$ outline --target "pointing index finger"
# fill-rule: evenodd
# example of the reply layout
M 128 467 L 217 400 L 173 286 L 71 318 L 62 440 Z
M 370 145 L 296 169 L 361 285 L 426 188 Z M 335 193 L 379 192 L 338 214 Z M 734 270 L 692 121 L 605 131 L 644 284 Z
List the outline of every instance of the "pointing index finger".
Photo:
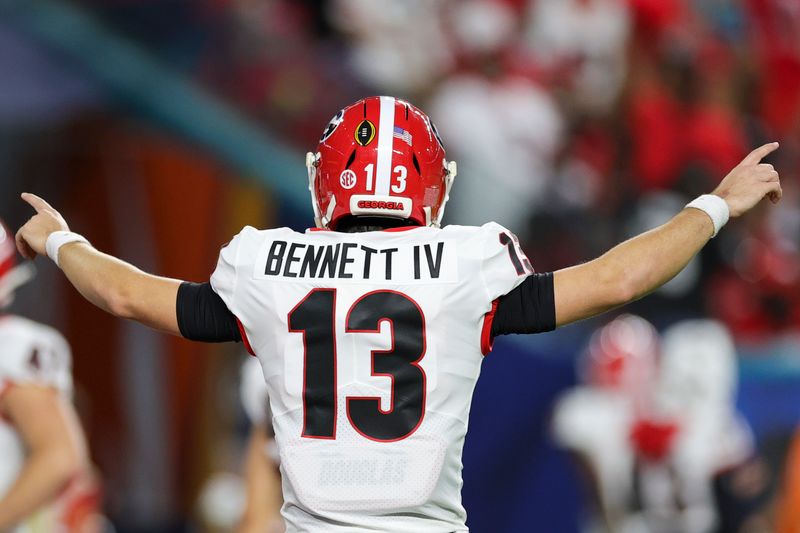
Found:
M 45 200 L 32 193 L 22 193 L 21 198 L 35 209 L 37 213 L 43 210 L 52 208 Z
M 772 142 L 759 147 L 754 150 L 744 158 L 743 163 L 750 164 L 757 164 L 765 157 L 774 151 L 779 147 L 779 143 L 775 142 Z

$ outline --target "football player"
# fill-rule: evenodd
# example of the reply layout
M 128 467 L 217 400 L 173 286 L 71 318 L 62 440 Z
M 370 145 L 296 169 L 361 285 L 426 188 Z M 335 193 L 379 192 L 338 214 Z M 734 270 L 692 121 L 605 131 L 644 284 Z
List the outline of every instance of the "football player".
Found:
M 656 383 L 657 359 L 659 348 L 659 337 L 654 327 L 644 319 L 633 315 L 621 315 L 594 333 L 582 357 L 579 366 L 582 384 L 563 394 L 556 403 L 553 414 L 553 432 L 556 441 L 573 455 L 587 482 L 591 504 L 583 530 L 589 533 L 604 531 L 630 533 L 639 525 L 637 517 L 632 517 L 629 508 L 636 488 L 633 475 L 636 457 L 631 431 L 646 408 L 649 392 Z M 653 444 L 659 446 L 675 432 L 666 426 L 662 438 Z
M 70 350 L 65 338 L 54 329 L 20 317 L 2 313 L 12 300 L 15 289 L 30 277 L 30 266 L 16 264 L 16 253 L 12 236 L 0 221 L 0 361 L 0 531 L 31 532 L 22 524 L 35 513 L 46 512 L 52 517 L 58 508 L 58 515 L 64 517 L 70 510 L 66 508 L 77 493 L 83 493 L 83 481 L 90 478 L 84 437 L 71 400 L 72 387 Z M 78 532 L 59 520 L 59 530 Z
M 238 533 L 282 533 L 285 529 L 280 513 L 282 502 L 279 471 L 278 473 L 279 459 L 272 429 L 268 393 L 260 364 L 255 358 L 248 358 L 242 366 L 241 373 L 241 388 L 242 404 L 251 423 L 251 429 L 245 461 L 246 499 L 242 520 L 238 529 Z
M 222 251 L 209 283 L 192 283 L 150 275 L 91 246 L 85 237 L 71 231 L 62 216 L 43 199 L 28 193 L 21 195 L 37 212 L 17 233 L 18 246 L 27 258 L 46 253 L 86 298 L 110 313 L 200 341 L 241 341 L 262 363 L 281 462 L 284 503 L 281 511 L 289 531 L 466 531 L 466 513 L 461 503 L 461 458 L 472 393 L 485 355 L 497 334 L 541 332 L 588 317 L 642 297 L 677 274 L 731 217 L 742 215 L 767 195 L 777 202 L 781 193 L 778 172 L 760 160 L 777 148 L 776 142 L 756 149 L 728 174 L 713 193 L 694 200 L 666 224 L 623 243 L 591 262 L 549 273 L 535 273 L 510 231 L 493 222 L 479 227 L 439 226 L 456 172 L 430 119 L 415 106 L 392 97 L 368 97 L 340 111 L 325 128 L 318 148 L 306 157 L 316 227 L 301 233 L 285 228 L 266 230 L 245 227 Z
M 716 508 L 715 487 L 746 467 L 754 468 L 752 439 L 748 427 L 735 410 L 735 349 L 729 333 L 718 323 L 708 320 L 688 320 L 669 327 L 661 341 L 653 326 L 639 317 L 624 315 L 600 329 L 592 338 L 584 358 L 585 384 L 565 394 L 557 404 L 554 414 L 554 430 L 557 440 L 574 454 L 587 475 L 594 502 L 594 510 L 584 532 L 610 531 L 625 533 L 679 531 L 683 533 L 705 533 L 724 530 L 721 520 L 733 521 Z M 758 510 L 756 498 L 739 498 L 737 514 L 747 518 Z

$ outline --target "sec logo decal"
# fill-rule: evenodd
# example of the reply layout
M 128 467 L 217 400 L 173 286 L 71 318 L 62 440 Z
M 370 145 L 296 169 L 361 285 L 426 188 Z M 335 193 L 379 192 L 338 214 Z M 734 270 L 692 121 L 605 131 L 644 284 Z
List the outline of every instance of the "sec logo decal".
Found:
M 342 172 L 340 176 L 340 184 L 342 188 L 347 189 L 351 189 L 355 186 L 357 182 L 357 178 L 355 173 L 351 170 L 347 169 Z

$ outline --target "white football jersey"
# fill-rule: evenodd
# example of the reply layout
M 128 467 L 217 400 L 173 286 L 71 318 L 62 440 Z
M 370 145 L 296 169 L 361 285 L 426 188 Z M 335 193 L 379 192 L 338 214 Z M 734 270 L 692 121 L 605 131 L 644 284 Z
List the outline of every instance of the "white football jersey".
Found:
M 301 234 L 285 228 L 259 231 L 247 226 L 222 251 L 210 283 L 239 321 L 248 347 L 260 360 L 265 375 L 280 458 L 285 503 L 282 510 L 289 532 L 467 532 L 465 511 L 461 503 L 462 453 L 472 395 L 484 353 L 490 349 L 489 325 L 494 301 L 520 284 L 533 270 L 510 232 L 493 222 L 480 227 L 411 228 L 351 234 L 311 230 Z
M 72 397 L 71 356 L 69 345 L 61 334 L 53 328 L 16 316 L 5 315 L 0 318 L 0 345 L 2 349 L 0 356 L 0 395 L 14 386 L 31 385 L 54 388 L 66 397 Z M 26 459 L 24 444 L 14 427 L 6 420 L 0 417 L 0 493 L 0 499 L 12 485 L 22 468 Z

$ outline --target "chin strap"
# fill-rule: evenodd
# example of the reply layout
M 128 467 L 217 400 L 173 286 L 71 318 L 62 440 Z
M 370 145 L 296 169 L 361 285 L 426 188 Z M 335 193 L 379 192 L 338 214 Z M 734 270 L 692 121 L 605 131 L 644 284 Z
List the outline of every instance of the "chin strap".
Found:
M 308 173 L 309 186 L 308 186 L 311 196 L 315 225 L 319 228 L 323 228 L 327 227 L 327 221 L 321 216 L 319 203 L 315 193 L 315 184 L 318 166 L 320 157 L 319 153 L 315 154 L 309 151 L 306 155 L 306 165 Z
M 449 195 L 457 174 L 457 163 L 454 161 L 449 161 L 443 160 L 443 165 L 446 171 L 444 180 L 445 184 L 445 191 L 444 198 L 435 218 L 432 222 L 428 221 L 428 225 L 439 228 L 444 214 L 446 204 L 449 199 Z M 429 218 L 428 212 L 426 210 L 426 218 Z

